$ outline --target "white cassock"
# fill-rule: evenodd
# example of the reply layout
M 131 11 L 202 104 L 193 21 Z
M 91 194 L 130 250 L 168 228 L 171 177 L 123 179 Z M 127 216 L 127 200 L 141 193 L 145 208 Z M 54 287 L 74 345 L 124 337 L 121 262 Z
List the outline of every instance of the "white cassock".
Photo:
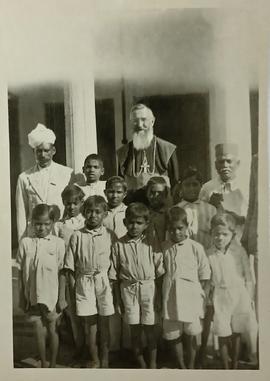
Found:
M 63 190 L 71 181 L 73 173 L 73 169 L 59 164 L 52 161 L 50 167 L 42 168 L 37 164 L 33 167 L 20 174 L 18 179 L 16 191 L 16 201 L 17 223 L 18 241 L 24 236 L 29 234 L 32 211 L 35 206 L 42 203 L 50 205 L 54 204 L 58 206 L 62 216 L 64 208 L 62 201 L 61 194 Z

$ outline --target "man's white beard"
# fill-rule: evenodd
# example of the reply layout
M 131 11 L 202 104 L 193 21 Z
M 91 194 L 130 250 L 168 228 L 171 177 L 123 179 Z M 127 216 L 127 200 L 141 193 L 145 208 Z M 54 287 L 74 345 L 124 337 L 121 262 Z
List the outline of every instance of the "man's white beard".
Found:
M 145 131 L 134 132 L 133 137 L 133 145 L 136 150 L 140 150 L 147 149 L 150 145 L 154 135 L 153 132 L 153 127 L 151 130 Z

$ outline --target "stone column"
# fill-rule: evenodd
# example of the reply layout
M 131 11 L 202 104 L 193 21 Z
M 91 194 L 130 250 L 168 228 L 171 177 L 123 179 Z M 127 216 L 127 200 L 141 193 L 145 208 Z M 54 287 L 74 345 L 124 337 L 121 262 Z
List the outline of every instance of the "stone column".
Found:
M 239 155 L 241 163 L 238 172 L 238 177 L 242 184 L 246 194 L 248 190 L 251 154 L 251 136 L 249 95 L 250 89 L 249 77 L 248 38 L 247 28 L 245 14 L 237 13 L 236 16 L 230 11 L 218 20 L 220 21 L 213 24 L 214 35 L 213 58 L 213 76 L 215 79 L 212 87 L 210 90 L 210 148 L 211 166 L 212 178 L 215 174 L 215 163 L 214 146 L 219 143 L 228 142 L 233 142 L 238 144 L 239 148 Z
M 66 147 L 67 165 L 72 167 L 76 172 L 80 172 L 84 162 L 85 157 L 91 153 L 97 153 L 97 139 L 96 126 L 95 103 L 94 78 L 88 79 L 70 82 L 65 88 L 65 108 L 66 130 Z

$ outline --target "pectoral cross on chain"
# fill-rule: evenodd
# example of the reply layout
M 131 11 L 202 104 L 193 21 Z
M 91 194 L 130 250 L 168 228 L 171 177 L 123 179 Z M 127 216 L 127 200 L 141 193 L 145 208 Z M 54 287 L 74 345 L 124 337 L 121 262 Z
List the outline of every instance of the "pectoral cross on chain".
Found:
M 150 168 L 150 165 L 148 164 L 146 154 L 144 150 L 144 153 L 143 162 L 141 166 L 142 173 L 148 173 Z

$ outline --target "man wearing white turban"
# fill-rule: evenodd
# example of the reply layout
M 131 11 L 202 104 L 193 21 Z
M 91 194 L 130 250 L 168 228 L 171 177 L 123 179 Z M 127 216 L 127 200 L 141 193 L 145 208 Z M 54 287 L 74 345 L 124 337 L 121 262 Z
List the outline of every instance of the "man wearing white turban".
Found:
M 33 208 L 38 204 L 42 203 L 49 204 L 54 204 L 58 206 L 61 213 L 63 210 L 63 206 L 61 197 L 61 193 L 67 184 L 71 182 L 73 171 L 72 169 L 54 162 L 53 157 L 56 152 L 54 144 L 56 139 L 54 132 L 41 124 L 38 124 L 35 129 L 28 134 L 28 142 L 34 153 L 36 161 L 35 166 L 20 174 L 18 179 L 16 191 L 17 233 L 18 231 L 18 239 L 30 234 L 30 223 Z

